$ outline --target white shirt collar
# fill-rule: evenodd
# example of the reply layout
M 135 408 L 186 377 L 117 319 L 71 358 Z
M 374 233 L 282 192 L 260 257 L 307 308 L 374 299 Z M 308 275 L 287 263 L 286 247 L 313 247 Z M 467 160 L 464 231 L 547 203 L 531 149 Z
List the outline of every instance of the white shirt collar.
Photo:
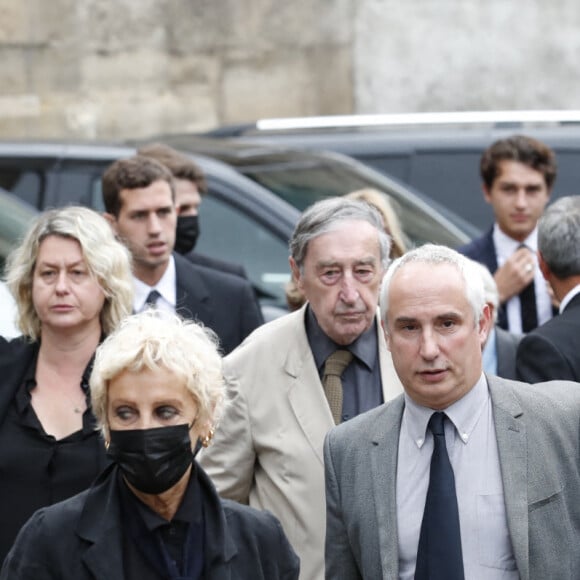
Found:
M 456 402 L 443 410 L 454 425 L 463 443 L 467 443 L 479 419 L 489 395 L 485 376 L 483 372 L 472 389 Z M 405 392 L 405 411 L 409 435 L 415 442 L 420 449 L 424 443 L 428 422 L 434 410 L 417 404 Z
M 134 312 L 139 312 L 143 310 L 145 306 L 145 301 L 151 290 L 155 289 L 159 292 L 161 296 L 158 303 L 160 307 L 165 307 L 165 309 L 175 311 L 176 301 L 176 274 L 174 258 L 170 256 L 167 268 L 158 283 L 153 287 L 146 284 L 137 278 L 133 276 L 134 284 L 134 300 L 133 302 Z
M 579 284 L 569 291 L 564 297 L 560 303 L 559 308 L 559 313 L 561 314 L 564 310 L 566 307 L 576 295 L 580 293 L 580 284 Z
M 526 239 L 522 242 L 513 239 L 503 232 L 495 222 L 492 234 L 498 260 L 498 266 L 501 266 L 518 248 L 522 244 L 532 251 L 537 253 L 537 225 Z

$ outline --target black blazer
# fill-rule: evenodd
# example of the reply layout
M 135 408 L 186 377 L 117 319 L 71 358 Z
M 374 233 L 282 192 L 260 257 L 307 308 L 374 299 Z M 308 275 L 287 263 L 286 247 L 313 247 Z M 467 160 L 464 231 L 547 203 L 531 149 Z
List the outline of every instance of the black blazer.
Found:
M 2 569 L 0 580 L 137 580 L 124 578 L 122 551 L 122 528 L 117 480 L 117 466 L 113 465 L 98 478 L 90 489 L 63 502 L 37 511 L 22 529 Z M 287 540 L 280 524 L 273 515 L 227 500 L 221 500 L 206 474 L 198 467 L 197 472 L 206 497 L 211 498 L 204 505 L 204 519 L 206 527 L 206 578 L 213 580 L 293 580 L 299 577 L 299 560 Z
M 14 398 L 16 392 L 22 383 L 25 373 L 27 373 L 37 354 L 39 347 L 39 342 L 31 343 L 27 341 L 24 337 L 19 337 L 9 341 L 0 336 L 0 424 L 4 421 Z
M 240 344 L 252 331 L 263 323 L 262 315 L 257 305 L 251 284 L 241 277 L 221 272 L 192 263 L 181 255 L 174 253 L 176 273 L 176 310 L 182 317 L 197 320 L 213 330 L 219 336 L 222 353 L 227 354 Z
M 570 380 L 580 382 L 580 293 L 573 298 L 560 315 L 553 318 L 526 335 L 521 341 L 517 351 L 516 365 L 517 375 L 519 379 L 530 383 L 534 383 L 557 379 Z

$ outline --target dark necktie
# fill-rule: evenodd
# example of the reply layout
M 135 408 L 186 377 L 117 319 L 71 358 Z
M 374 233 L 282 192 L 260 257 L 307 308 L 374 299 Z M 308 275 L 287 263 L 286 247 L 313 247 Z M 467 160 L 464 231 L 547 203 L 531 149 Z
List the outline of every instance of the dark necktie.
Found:
M 525 333 L 529 332 L 538 326 L 536 301 L 534 279 L 532 279 L 531 283 L 522 290 L 519 295 L 520 299 L 522 330 Z M 519 247 L 526 247 L 524 244 Z
M 160 294 L 157 290 L 153 289 L 154 290 L 151 290 L 147 297 L 145 302 L 145 306 L 151 308 L 156 308 L 156 306 L 157 302 L 161 295 Z
M 341 377 L 344 371 L 353 358 L 353 354 L 347 350 L 339 349 L 332 353 L 326 360 L 323 375 L 323 386 L 335 424 L 339 424 L 341 421 L 343 401 L 343 389 Z
M 421 528 L 416 563 L 415 580 L 464 580 L 464 575 L 459 518 L 454 476 L 446 447 L 444 425 L 445 413 L 437 412 L 431 416 L 428 427 L 433 434 L 434 446 L 430 469 L 430 478 Z

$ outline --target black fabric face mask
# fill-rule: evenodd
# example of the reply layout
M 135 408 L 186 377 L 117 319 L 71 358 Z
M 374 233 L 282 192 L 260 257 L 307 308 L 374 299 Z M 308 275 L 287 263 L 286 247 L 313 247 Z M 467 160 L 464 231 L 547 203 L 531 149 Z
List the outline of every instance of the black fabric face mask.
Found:
M 179 481 L 192 463 L 194 455 L 192 451 L 188 424 L 138 430 L 110 430 L 110 443 L 107 453 L 112 460 L 118 464 L 126 480 L 138 490 L 150 494 L 159 494 L 169 489 Z
M 186 216 L 177 216 L 176 237 L 174 248 L 176 252 L 183 255 L 189 253 L 195 247 L 200 231 L 198 216 L 196 215 L 190 215 Z

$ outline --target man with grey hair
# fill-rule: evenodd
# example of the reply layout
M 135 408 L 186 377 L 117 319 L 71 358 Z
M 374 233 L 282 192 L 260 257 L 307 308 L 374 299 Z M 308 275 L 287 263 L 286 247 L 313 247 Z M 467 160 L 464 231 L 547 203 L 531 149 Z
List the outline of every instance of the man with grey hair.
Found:
M 522 380 L 533 383 L 556 379 L 580 381 L 580 196 L 568 196 L 560 199 L 547 209 L 539 222 L 538 231 L 538 245 L 539 265 L 545 279 L 550 285 L 559 304 L 559 315 L 539 327 L 524 338 L 520 344 L 517 354 L 517 376 Z
M 250 335 L 223 363 L 231 401 L 217 430 L 213 445 L 202 453 L 201 462 L 223 496 L 270 511 L 279 518 L 291 543 L 301 559 L 301 580 L 320 580 L 324 575 L 325 504 L 324 499 L 323 442 L 328 429 L 390 399 L 402 391 L 380 328 L 377 306 L 380 283 L 388 263 L 389 241 L 377 211 L 366 203 L 340 198 L 332 198 L 317 203 L 304 212 L 290 242 L 290 265 L 298 286 L 308 301 L 300 310 L 268 323 Z
M 529 385 L 483 374 L 481 348 L 492 320 L 485 300 L 481 278 L 470 261 L 447 247 L 429 245 L 410 251 L 392 264 L 384 280 L 381 308 L 388 346 L 405 394 L 330 431 L 324 442 L 327 505 L 326 579 L 339 580 L 413 579 L 425 580 L 577 578 L 580 567 L 580 491 L 579 458 L 580 384 L 557 380 L 547 385 Z
M 505 330 L 497 325 L 499 301 L 499 294 L 495 280 L 489 270 L 481 263 L 473 261 L 482 278 L 484 290 L 485 302 L 490 308 L 492 323 L 486 340 L 484 344 L 482 361 L 484 372 L 508 379 L 516 379 L 516 354 L 521 336 Z

